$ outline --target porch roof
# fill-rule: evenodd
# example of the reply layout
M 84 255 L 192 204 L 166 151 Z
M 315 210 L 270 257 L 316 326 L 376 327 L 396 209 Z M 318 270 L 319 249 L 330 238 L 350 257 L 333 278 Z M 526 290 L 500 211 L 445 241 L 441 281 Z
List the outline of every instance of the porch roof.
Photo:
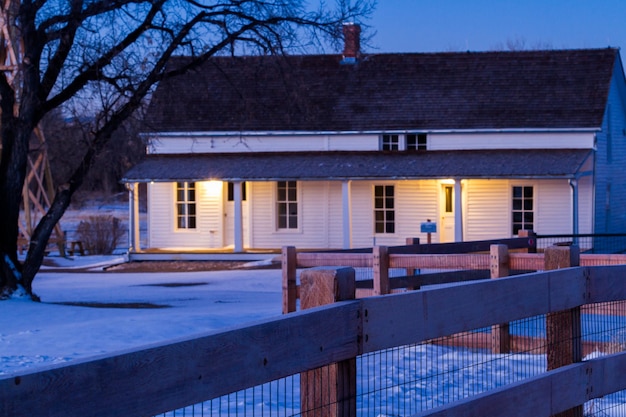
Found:
M 216 180 L 239 181 L 306 180 L 390 179 L 485 178 L 573 178 L 593 152 L 588 149 L 563 149 L 553 150 L 537 149 L 533 150 L 492 150 L 404 152 L 400 151 L 336 152 L 231 153 L 207 154 L 150 155 L 143 161 L 127 172 L 121 182 L 159 182 Z

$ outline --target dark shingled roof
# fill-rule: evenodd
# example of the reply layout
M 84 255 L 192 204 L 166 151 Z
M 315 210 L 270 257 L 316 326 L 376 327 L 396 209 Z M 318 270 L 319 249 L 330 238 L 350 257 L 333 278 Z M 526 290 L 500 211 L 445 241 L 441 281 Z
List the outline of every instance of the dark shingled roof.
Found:
M 463 129 L 584 128 L 599 128 L 605 110 L 611 78 L 619 52 L 616 48 L 601 49 L 495 52 L 375 54 L 362 56 L 356 64 L 343 64 L 340 55 L 240 57 L 214 57 L 200 67 L 181 76 L 161 82 L 152 99 L 146 120 L 150 130 L 158 132 L 217 131 L 357 131 Z M 179 65 L 189 58 L 178 58 L 173 65 Z
M 592 151 L 577 149 L 564 150 L 495 150 L 461 151 L 395 152 L 318 152 L 211 154 L 153 155 L 127 172 L 123 182 L 179 181 L 194 181 L 214 179 L 225 180 L 323 180 L 395 178 L 400 179 L 467 178 L 571 178 L 580 170 Z

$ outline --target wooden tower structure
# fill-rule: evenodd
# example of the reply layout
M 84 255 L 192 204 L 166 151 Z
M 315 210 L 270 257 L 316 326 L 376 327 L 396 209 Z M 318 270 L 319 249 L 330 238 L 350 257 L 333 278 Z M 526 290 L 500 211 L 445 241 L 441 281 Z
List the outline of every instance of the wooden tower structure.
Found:
M 23 208 L 19 226 L 20 232 L 18 243 L 20 250 L 28 243 L 38 222 L 48 209 L 54 197 L 54 187 L 48 158 L 47 147 L 44 134 L 41 126 L 37 126 L 31 139 L 29 147 L 27 174 L 23 190 Z M 21 87 L 19 66 L 23 58 L 23 45 L 14 25 L 12 25 L 16 11 L 20 4 L 20 0 L 1 0 L 3 3 L 0 12 L 0 70 L 6 73 L 9 83 L 17 93 Z M 65 256 L 65 246 L 63 232 L 58 223 L 55 228 L 56 240 L 61 255 Z M 15 103 L 14 112 L 18 111 L 19 102 Z M 0 155 L 2 151 L 2 146 L 0 142 Z M 16 94 L 18 101 L 20 94 Z

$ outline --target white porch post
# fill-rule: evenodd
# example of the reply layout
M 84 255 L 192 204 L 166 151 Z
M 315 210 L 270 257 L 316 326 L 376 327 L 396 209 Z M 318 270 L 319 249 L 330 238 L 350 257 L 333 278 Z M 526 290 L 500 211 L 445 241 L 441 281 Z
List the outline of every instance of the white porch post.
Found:
M 352 246 L 352 231 L 351 216 L 352 212 L 351 207 L 351 181 L 347 180 L 342 182 L 342 200 L 343 222 L 342 221 L 343 229 L 343 249 L 350 249 Z
M 572 191 L 572 222 L 573 220 L 572 229 L 572 233 L 575 235 L 579 234 L 579 212 L 578 183 L 577 179 L 572 179 L 568 181 Z M 578 237 L 573 238 L 574 244 L 577 244 Z
M 454 230 L 455 242 L 463 242 L 463 217 L 462 206 L 463 208 L 462 199 L 462 192 L 461 179 L 456 177 L 454 185 L 454 202 L 455 206 L 454 208 L 455 220 L 454 224 L 455 226 Z
M 141 252 L 140 243 L 139 212 L 139 183 L 129 183 L 125 185 L 129 192 L 129 213 L 128 228 L 129 248 L 129 252 Z
M 242 182 L 240 181 L 233 182 L 234 216 L 234 252 L 236 253 L 243 252 L 243 226 L 242 193 Z

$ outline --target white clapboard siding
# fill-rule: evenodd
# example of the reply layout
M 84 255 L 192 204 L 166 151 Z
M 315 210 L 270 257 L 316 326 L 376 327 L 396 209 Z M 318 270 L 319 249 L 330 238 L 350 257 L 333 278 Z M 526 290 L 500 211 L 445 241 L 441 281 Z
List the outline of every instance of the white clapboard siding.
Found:
M 324 183 L 327 188 L 328 202 L 328 218 L 329 220 L 327 229 L 328 233 L 328 248 L 343 248 L 344 239 L 343 236 L 343 224 L 344 220 L 343 215 L 343 196 L 342 183 L 329 181 Z
M 185 243 L 190 247 L 196 247 L 202 249 L 209 249 L 220 248 L 224 246 L 224 242 L 223 237 L 224 233 L 223 226 L 224 221 L 222 200 L 224 183 L 220 181 L 211 181 L 207 182 L 196 182 L 197 204 L 197 212 L 198 210 L 197 223 L 198 233 L 192 234 Z
M 387 245 L 403 245 L 408 237 L 419 237 L 426 241 L 426 235 L 420 233 L 420 224 L 428 219 L 436 221 L 438 209 L 438 182 L 433 180 L 425 181 L 387 181 L 382 182 L 364 181 L 351 181 L 352 211 L 352 247 L 368 247 L 374 244 Z M 330 182 L 304 181 L 299 183 L 299 194 L 300 226 L 298 230 L 276 231 L 275 226 L 275 182 L 263 182 L 255 183 L 255 188 L 253 206 L 251 210 L 253 246 L 259 248 L 273 248 L 289 245 L 305 248 L 343 248 L 343 218 L 342 187 L 340 182 Z M 373 187 L 377 184 L 391 184 L 396 186 L 396 234 L 374 236 L 373 209 Z M 432 242 L 436 241 L 435 235 Z
M 322 248 L 327 247 L 328 236 L 327 232 L 328 224 L 328 204 L 327 187 L 323 181 L 300 181 L 298 185 L 298 228 L 291 230 L 276 230 L 276 182 L 255 182 L 253 208 L 251 212 L 252 224 L 253 246 L 257 248 L 279 248 L 286 245 L 314 248 Z
M 328 145 L 328 150 L 335 151 L 370 151 L 379 149 L 379 135 L 374 134 L 366 135 L 363 134 L 359 135 L 327 135 Z
M 579 234 L 589 234 L 593 233 L 593 180 L 591 176 L 587 176 L 580 179 L 578 182 L 579 191 L 578 192 L 579 196 L 578 200 L 579 202 Z
M 612 83 L 602 127 L 597 136 L 597 144 L 595 156 L 595 196 L 596 210 L 594 216 L 595 222 L 594 233 L 617 233 L 626 230 L 626 218 L 623 214 L 626 203 L 626 175 L 624 175 L 624 166 L 626 162 L 626 104 L 624 100 L 624 92 L 626 88 L 623 76 L 617 76 L 612 78 Z M 616 74 L 622 74 L 622 69 L 618 59 L 614 70 Z
M 340 248 L 342 244 L 342 225 L 341 184 L 322 181 L 300 181 L 298 185 L 298 229 L 290 230 L 277 230 L 276 225 L 275 190 L 276 182 L 255 182 L 251 212 L 252 246 L 258 248 L 279 248 L 286 245 L 304 248 L 322 248 L 331 247 Z M 333 194 L 334 202 L 330 201 L 330 194 Z
M 439 217 L 438 212 L 438 196 L 439 182 L 435 180 L 421 180 L 417 181 L 399 181 L 396 186 L 396 235 L 392 243 L 394 245 L 404 245 L 406 242 L 406 238 L 420 238 L 421 243 L 427 243 L 427 233 L 421 233 L 421 223 L 425 222 L 430 219 L 433 222 L 437 222 Z M 435 233 L 431 237 L 433 243 L 438 242 L 439 233 Z
M 417 180 L 415 181 L 365 181 L 353 182 L 352 189 L 352 205 L 353 247 L 367 247 L 375 244 L 388 246 L 403 245 L 408 237 L 417 237 L 426 242 L 427 235 L 420 232 L 420 224 L 430 219 L 437 222 L 438 214 L 438 182 L 434 180 Z M 373 193 L 374 185 L 395 185 L 396 229 L 395 234 L 374 234 Z M 431 237 L 433 242 L 437 242 L 437 234 Z
M 250 246 L 254 248 L 262 248 L 269 243 L 269 237 L 273 232 L 273 204 L 274 194 L 272 187 L 274 183 L 270 182 L 254 182 L 249 192 L 248 197 L 250 208 Z
M 176 229 L 174 183 L 157 183 L 149 184 L 150 191 L 149 196 L 149 223 L 150 229 L 149 248 L 169 248 L 174 249 L 179 248 L 202 249 L 221 248 L 223 244 L 223 239 L 221 199 L 221 189 L 210 192 L 207 183 L 197 181 L 196 186 L 197 210 L 197 229 Z
M 480 132 L 475 133 L 467 132 L 459 132 L 455 133 L 433 133 L 428 135 L 428 150 L 466 150 L 499 149 L 592 149 L 594 145 L 594 132 L 581 132 L 577 133 L 567 132 L 494 132 L 490 133 Z
M 173 226 L 174 207 L 173 200 L 173 189 L 171 183 L 150 183 L 148 186 L 148 219 L 149 239 L 148 246 L 151 248 L 167 247 L 171 244 L 168 239 L 170 237 Z
M 182 135 L 155 136 L 149 139 L 148 153 L 153 154 L 218 153 L 260 152 L 291 151 L 359 151 L 379 149 L 379 134 L 341 134 L 251 135 L 197 135 L 191 136 Z M 594 132 L 476 132 L 430 132 L 428 136 L 428 150 L 518 149 L 592 149 L 594 145 Z
M 353 247 L 357 248 L 362 247 L 370 247 L 374 245 L 373 238 L 374 225 L 373 214 L 373 186 L 371 181 L 352 181 L 352 207 L 353 211 L 352 218 L 352 239 Z
M 276 182 L 256 182 L 248 184 L 248 200 L 243 205 L 244 246 L 252 248 L 266 249 L 293 246 L 304 248 L 342 248 L 344 244 L 342 183 L 338 181 L 300 181 L 298 193 L 299 227 L 294 230 L 276 230 Z M 392 246 L 405 244 L 407 237 L 417 237 L 426 243 L 427 235 L 420 232 L 420 224 L 430 219 L 437 224 L 440 232 L 440 180 L 424 180 L 371 181 L 351 181 L 351 198 L 352 248 L 376 245 Z M 511 187 L 515 185 L 530 185 L 535 187 L 535 231 L 541 234 L 564 234 L 572 232 L 571 189 L 567 180 L 482 180 L 464 180 L 463 191 L 464 240 L 484 240 L 511 236 Z M 220 182 L 197 182 L 198 226 L 195 230 L 177 230 L 175 224 L 174 183 L 150 184 L 149 203 L 149 248 L 170 248 L 209 249 L 222 248 L 233 244 L 233 202 L 226 202 L 225 185 Z M 395 186 L 396 232 L 392 234 L 374 234 L 373 187 L 384 184 Z M 584 176 L 579 183 L 579 233 L 589 233 L 592 227 L 592 179 Z M 439 242 L 439 232 L 430 236 L 433 243 Z M 218 191 L 212 188 L 217 185 L 224 187 Z
M 535 191 L 535 231 L 540 234 L 571 234 L 573 222 L 572 213 L 572 193 L 571 188 L 567 180 L 545 180 L 536 182 Z
M 375 134 L 365 135 L 321 135 L 246 135 L 196 136 L 162 136 L 150 138 L 148 149 L 149 154 L 225 153 L 272 152 L 279 150 L 283 152 L 296 151 L 352 151 L 375 150 L 379 149 L 379 136 Z
M 464 213 L 464 240 L 468 241 L 477 240 L 485 240 L 506 237 L 510 237 L 512 232 L 511 221 L 510 182 L 506 180 L 467 180 L 464 185 L 465 200 Z
M 337 229 L 341 230 L 342 226 L 341 220 L 341 216 L 332 216 L 334 210 L 341 209 L 341 194 L 337 195 L 338 199 L 331 201 L 329 183 L 325 181 L 307 181 L 298 183 L 301 187 L 302 215 L 300 219 L 301 225 L 303 229 L 302 244 L 307 245 L 313 245 L 307 247 L 332 247 L 329 238 L 330 229 Z

